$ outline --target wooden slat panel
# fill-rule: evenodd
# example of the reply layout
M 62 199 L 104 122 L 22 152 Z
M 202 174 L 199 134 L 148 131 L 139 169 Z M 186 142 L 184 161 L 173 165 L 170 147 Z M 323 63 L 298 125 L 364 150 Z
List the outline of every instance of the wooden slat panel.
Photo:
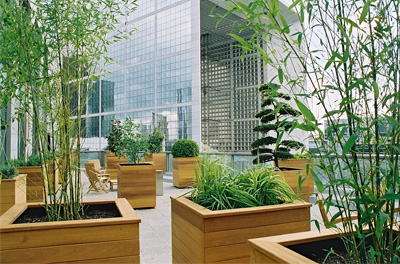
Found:
M 204 254 L 201 250 L 201 248 L 197 248 L 190 247 L 190 244 L 184 243 L 186 242 L 180 240 L 178 237 L 173 234 L 172 235 L 172 246 L 183 255 L 186 260 L 187 258 L 187 263 L 204 263 Z M 175 257 L 176 256 L 176 252 L 175 254 L 173 253 Z
M 185 258 L 186 257 L 182 255 L 176 247 L 172 246 L 172 263 L 175 264 L 187 264 L 191 262 Z
M 205 219 L 204 226 L 205 232 L 210 232 L 221 231 L 225 230 L 246 228 L 253 227 L 269 225 L 274 225 L 279 223 L 296 222 L 302 222 L 306 223 L 310 218 L 310 213 L 309 209 L 305 207 L 300 209 L 286 210 L 275 211 L 263 213 L 259 213 L 244 215 L 232 216 L 228 216 L 217 218 L 211 218 Z
M 125 198 L 127 199 L 133 208 L 139 208 L 156 207 L 156 180 L 155 165 L 137 165 L 125 166 L 119 166 L 118 177 L 118 197 Z
M 290 264 L 294 263 L 311 264 L 316 264 L 315 262 L 289 249 L 277 243 L 272 242 L 268 241 L 264 241 L 256 247 L 255 247 L 253 243 L 249 243 L 250 247 L 259 253 L 257 258 L 262 260 L 260 254 L 267 260 L 271 260 L 271 263 L 277 263 Z M 263 262 L 253 262 L 256 263 L 265 263 Z M 261 245 L 261 249 L 266 249 L 264 250 L 259 250 Z
M 76 228 L 72 228 L 40 230 L 35 230 L 23 232 L 16 232 L 2 233 L 0 239 L 1 249 L 4 250 L 19 248 L 41 247 L 50 246 L 75 244 L 76 243 L 89 243 L 107 241 L 119 241 L 133 239 L 139 239 L 139 224 L 130 224 L 126 225 L 120 225 L 100 226 Z M 80 230 L 76 232 L 75 230 Z
M 91 263 L 95 264 L 112 263 L 136 263 L 140 263 L 140 256 L 138 255 L 134 255 L 132 256 L 128 256 L 111 258 L 107 258 L 88 260 L 80 261 L 68 262 L 65 263 L 85 263 L 89 264 Z
M 195 164 L 200 162 L 200 158 L 196 157 L 192 158 L 173 158 L 173 183 L 175 187 L 182 188 L 192 186 L 195 180 L 195 172 L 196 168 L 199 172 L 201 167 L 197 166 L 197 168 Z
M 244 243 L 243 243 L 225 246 L 208 248 L 205 249 L 205 263 L 213 263 L 217 262 L 230 260 L 250 257 L 250 249 L 247 243 L 248 242 Z
M 189 222 L 197 228 L 202 231 L 204 231 L 204 222 L 202 218 L 192 210 L 188 210 L 188 208 L 184 206 L 173 197 L 171 197 L 171 212 L 173 212 L 180 216 L 184 219 Z
M 217 232 L 206 233 L 205 236 L 204 243 L 206 248 L 211 247 L 227 245 L 239 243 L 247 243 L 247 239 L 254 238 L 270 236 L 279 235 L 283 233 L 291 233 L 309 231 L 310 229 L 310 225 L 303 222 L 290 222 L 290 223 L 271 225 L 250 228 L 229 230 Z
M 105 258 L 109 258 L 121 256 L 126 256 L 139 255 L 139 240 L 135 239 L 136 240 L 126 240 L 121 243 L 121 241 L 104 242 L 96 243 L 80 244 L 56 246 L 22 249 L 8 250 L 0 251 L 0 258 L 3 263 L 50 263 L 70 261 L 81 261 L 90 258 L 90 256 L 95 256 L 100 259 Z
M 179 237 L 182 241 L 195 244 L 194 247 L 204 247 L 204 233 L 181 217 L 175 213 L 171 214 L 172 229 L 172 233 L 176 233 L 174 234 Z
M 265 255 L 264 255 L 252 248 L 250 250 L 250 264 L 281 264 L 276 261 L 272 259 Z
M 248 257 L 244 258 L 234 259 L 223 261 L 218 262 L 218 263 L 231 264 L 246 264 L 250 263 L 250 258 Z

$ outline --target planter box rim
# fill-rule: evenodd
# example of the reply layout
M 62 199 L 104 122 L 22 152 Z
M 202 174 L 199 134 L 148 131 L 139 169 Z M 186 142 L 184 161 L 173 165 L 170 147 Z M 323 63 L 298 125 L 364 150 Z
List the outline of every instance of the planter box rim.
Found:
M 1 179 L 1 182 L 8 182 L 15 181 L 19 179 L 27 176 L 27 174 L 18 174 L 18 175 L 10 179 Z
M 141 166 L 145 165 L 146 166 L 150 165 L 154 165 L 154 164 L 147 162 L 145 163 L 135 163 L 137 164 L 133 163 L 121 163 L 117 165 L 120 166 L 137 166 L 137 165 Z
M 134 223 L 140 223 L 141 220 L 132 208 L 129 203 L 125 198 L 116 198 L 118 199 L 113 199 L 90 201 L 82 201 L 82 204 L 112 204 L 114 202 L 121 215 L 120 217 L 108 218 L 95 219 L 73 220 L 61 221 L 47 222 L 33 223 L 13 224 L 17 217 L 23 213 L 28 207 L 41 207 L 45 205 L 42 203 L 36 203 L 16 204 L 0 217 L 0 233 L 15 232 L 29 230 L 42 230 L 51 228 L 53 229 L 69 227 L 72 228 L 86 226 L 95 226 L 107 224 L 108 225 L 117 225 L 123 223 L 129 224 Z
M 40 168 L 40 170 L 42 166 L 19 166 L 16 168 Z
M 203 218 L 211 218 L 224 216 L 237 215 L 249 214 L 264 213 L 270 211 L 270 212 L 275 211 L 286 210 L 289 208 L 294 209 L 308 207 L 309 209 L 312 205 L 311 203 L 299 201 L 295 201 L 294 203 L 290 203 L 275 205 L 267 205 L 263 206 L 242 208 L 222 210 L 213 211 L 206 208 L 188 199 L 188 196 L 170 196 L 170 199 L 175 201 L 185 206 L 190 210 Z

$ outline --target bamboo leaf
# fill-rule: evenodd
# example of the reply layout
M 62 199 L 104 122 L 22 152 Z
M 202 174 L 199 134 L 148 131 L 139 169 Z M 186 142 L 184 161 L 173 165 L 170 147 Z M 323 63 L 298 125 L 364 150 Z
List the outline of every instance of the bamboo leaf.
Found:
M 294 99 L 300 111 L 306 119 L 312 122 L 316 122 L 316 118 L 315 117 L 309 108 L 307 107 L 301 102 L 297 99 Z
M 343 148 L 343 155 L 346 155 L 351 149 L 355 143 L 358 137 L 358 135 L 357 134 L 353 134 L 353 136 L 352 134 L 346 143 Z
M 315 185 L 317 188 L 318 192 L 323 193 L 323 189 L 324 189 L 322 181 L 320 180 L 318 176 L 314 171 L 315 170 L 310 170 L 312 179 L 314 180 Z
M 253 47 L 245 40 L 241 37 L 235 34 L 231 33 L 227 34 L 229 35 L 235 39 L 240 43 L 242 44 L 244 49 L 251 50 L 253 50 Z
M 376 99 L 377 98 L 379 97 L 379 88 L 377 83 L 375 82 L 377 81 L 373 81 L 372 83 L 374 91 L 374 95 Z
M 359 23 L 360 23 L 364 22 L 369 10 L 370 5 L 371 1 L 372 0 L 367 0 L 362 10 L 362 12 L 360 16 Z
M 282 84 L 284 79 L 283 71 L 281 67 L 279 67 L 278 72 L 278 76 L 280 84 Z
M 300 1 L 301 0 L 295 0 L 288 8 L 288 10 L 290 10 L 294 8 Z

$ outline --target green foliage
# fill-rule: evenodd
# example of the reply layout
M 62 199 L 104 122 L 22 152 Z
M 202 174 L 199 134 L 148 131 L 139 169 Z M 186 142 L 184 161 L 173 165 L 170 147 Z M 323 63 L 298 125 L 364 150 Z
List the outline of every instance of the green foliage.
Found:
M 108 150 L 114 153 L 118 156 L 122 155 L 120 154 L 122 153 L 117 153 L 120 149 L 121 151 L 122 139 L 121 141 L 122 135 L 122 124 L 120 120 L 118 119 L 114 119 L 112 125 L 110 125 L 110 133 L 106 138 L 108 142 Z
M 236 36 L 244 29 L 253 31 L 252 37 L 248 41 L 241 38 L 240 44 L 244 56 L 247 51 L 258 51 L 259 55 L 268 66 L 276 71 L 276 76 L 270 76 L 271 80 L 278 79 L 280 84 L 291 88 L 297 105 L 303 116 L 303 123 L 295 126 L 309 133 L 313 137 L 318 153 L 314 156 L 315 170 L 309 171 L 319 192 L 323 193 L 323 202 L 327 209 L 333 208 L 334 213 L 326 224 L 347 236 L 341 236 L 352 262 L 357 263 L 397 263 L 400 258 L 400 241 L 394 231 L 398 222 L 398 215 L 395 211 L 400 198 L 400 88 L 399 84 L 400 68 L 400 47 L 399 43 L 400 9 L 399 0 L 366 1 L 352 0 L 312 1 L 296 0 L 286 9 L 282 9 L 272 1 L 258 0 L 245 2 L 232 0 L 230 13 L 237 12 L 246 19 L 242 25 L 236 24 L 238 33 L 230 34 L 237 40 Z M 335 219 L 348 217 L 352 215 L 358 215 L 357 223 L 346 221 L 340 227 L 333 223 Z M 287 17 L 293 20 L 298 19 L 299 23 L 288 24 Z M 321 119 L 326 123 L 325 131 L 321 131 Z M 225 15 L 220 15 L 220 19 L 226 19 Z M 370 242 L 366 244 L 366 236 Z M 265 120 L 272 118 L 268 115 Z M 274 101 L 270 100 L 266 105 Z
M 171 149 L 171 152 L 172 156 L 176 158 L 181 157 L 197 157 L 199 154 L 199 147 L 197 143 L 195 141 L 187 139 L 180 139 L 174 143 Z
M 139 130 L 140 126 L 134 123 L 132 119 L 129 116 L 125 121 L 120 127 L 121 132 L 120 141 L 120 145 L 116 145 L 116 150 L 115 154 L 119 157 L 126 156 L 129 163 L 136 163 L 140 162 L 143 158 L 143 154 L 149 154 L 148 142 L 144 134 Z
M 158 153 L 162 151 L 162 144 L 165 137 L 164 135 L 159 128 L 160 127 L 156 127 L 153 131 L 153 132 L 148 135 L 148 139 L 149 149 L 150 153 Z
M 258 167 L 253 170 L 245 172 L 238 172 L 232 168 L 225 162 L 221 158 L 217 159 L 212 159 L 207 156 L 203 156 L 201 162 L 201 172 L 199 175 L 196 170 L 196 182 L 197 186 L 193 189 L 190 196 L 191 200 L 211 210 L 220 210 L 240 208 L 279 204 L 292 202 L 297 199 L 293 191 L 284 180 L 274 175 L 274 169 L 271 167 Z
M 274 83 L 262 84 L 259 89 L 264 98 L 262 103 L 262 107 L 267 107 L 256 114 L 255 117 L 261 119 L 261 124 L 253 128 L 253 132 L 260 132 L 264 135 L 252 143 L 251 147 L 254 149 L 250 152 L 258 157 L 253 160 L 253 164 L 266 163 L 264 162 L 274 161 L 275 167 L 279 167 L 279 159 L 286 159 L 294 157 L 290 152 L 293 149 L 299 149 L 304 146 L 302 143 L 292 140 L 281 140 L 283 135 L 291 132 L 297 122 L 297 118 L 302 114 L 300 112 L 294 109 L 287 103 L 284 101 L 288 101 L 292 98 L 287 94 L 279 92 L 280 85 Z
M 41 158 L 39 155 L 33 155 L 29 156 L 27 163 L 27 166 L 40 166 L 42 165 Z
M 20 167 L 27 166 L 27 162 L 23 159 L 21 158 L 19 159 L 15 159 L 9 160 L 8 164 L 15 167 Z
M 0 179 L 11 179 L 18 175 L 18 171 L 16 167 L 11 165 L 0 165 Z
M 133 26 L 121 26 L 136 8 L 136 0 L 89 0 L 85 1 L 51 0 L 47 1 L 32 0 L 28 1 L 0 1 L 0 106 L 6 106 L 12 102 L 15 107 L 12 120 L 29 120 L 34 128 L 32 141 L 25 140 L 41 156 L 40 160 L 46 160 L 46 151 L 54 152 L 59 151 L 61 163 L 58 169 L 63 182 L 54 192 L 45 194 L 45 206 L 49 221 L 61 220 L 61 211 L 65 220 L 80 219 L 81 197 L 80 165 L 81 137 L 85 129 L 83 116 L 86 112 L 87 98 L 94 85 L 105 72 L 103 66 L 114 61 L 107 56 L 109 45 L 129 37 L 133 30 Z M 49 166 L 44 167 L 46 177 L 55 177 L 54 173 L 47 171 Z M 57 165 L 57 156 L 51 155 L 51 162 Z M 52 178 L 43 183 L 54 182 Z M 30 162 L 37 164 L 37 159 Z M 50 188 L 44 188 L 46 193 Z

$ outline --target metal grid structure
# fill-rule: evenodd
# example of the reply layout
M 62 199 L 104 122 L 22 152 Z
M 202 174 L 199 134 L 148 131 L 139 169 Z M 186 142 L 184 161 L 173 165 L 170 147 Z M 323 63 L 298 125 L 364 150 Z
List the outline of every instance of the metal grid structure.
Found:
M 248 53 L 241 60 L 242 50 L 237 47 L 238 43 L 226 41 L 225 42 L 213 43 L 210 34 L 203 34 L 201 40 L 202 84 L 202 142 L 210 148 L 216 150 L 223 152 L 247 152 L 251 150 L 250 146 L 253 141 L 258 138 L 258 134 L 252 131 L 253 127 L 259 122 L 254 116 L 256 112 L 260 109 L 258 94 L 258 88 L 264 79 L 264 74 L 262 61 L 258 60 L 256 52 Z

